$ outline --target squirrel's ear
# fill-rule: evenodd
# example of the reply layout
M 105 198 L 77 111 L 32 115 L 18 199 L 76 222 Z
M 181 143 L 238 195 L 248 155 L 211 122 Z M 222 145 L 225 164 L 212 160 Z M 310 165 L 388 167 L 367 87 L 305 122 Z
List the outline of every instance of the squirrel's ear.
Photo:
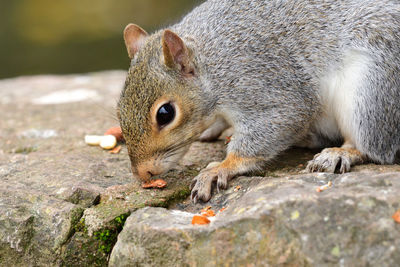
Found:
M 162 37 L 162 44 L 165 64 L 171 68 L 178 68 L 185 74 L 190 75 L 194 75 L 194 70 L 190 61 L 190 58 L 188 50 L 182 39 L 178 35 L 173 32 L 169 30 L 165 30 Z
M 130 56 L 131 60 L 138 51 L 143 44 L 145 40 L 148 35 L 147 32 L 140 27 L 134 24 L 129 24 L 125 27 L 124 32 L 124 38 L 125 44 L 128 52 L 129 58 Z

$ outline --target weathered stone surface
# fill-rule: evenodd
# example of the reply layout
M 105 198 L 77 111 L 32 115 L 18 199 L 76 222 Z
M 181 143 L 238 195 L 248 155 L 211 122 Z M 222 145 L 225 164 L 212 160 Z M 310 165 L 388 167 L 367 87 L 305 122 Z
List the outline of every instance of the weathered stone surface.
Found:
M 86 145 L 83 138 L 85 134 L 101 134 L 110 127 L 118 124 L 115 115 L 115 106 L 126 75 L 122 70 L 82 75 L 22 77 L 0 81 L 0 111 L 2 117 L 0 125 L 0 265 L 8 265 L 14 263 L 24 265 L 106 265 L 107 257 L 126 218 L 127 214 L 146 205 L 165 206 L 188 195 L 188 185 L 193 175 L 198 172 L 199 160 L 187 158 L 189 167 L 172 173 L 165 179 L 170 183 L 165 190 L 144 190 L 137 181 L 132 180 L 127 152 L 124 147 L 120 154 L 112 155 L 98 147 L 91 147 Z M 213 157 L 221 155 L 221 142 L 205 147 L 199 144 L 206 157 Z
M 116 103 L 126 72 L 115 71 L 81 75 L 24 77 L 0 81 L 0 200 L 0 266 L 106 266 L 111 249 L 110 266 L 151 265 L 220 265 L 224 264 L 239 265 L 253 264 L 286 265 L 327 265 L 360 266 L 371 265 L 388 266 L 399 265 L 400 225 L 395 223 L 390 216 L 400 207 L 400 166 L 379 166 L 370 164 L 353 168 L 352 173 L 343 175 L 301 174 L 306 162 L 312 158 L 314 151 L 292 149 L 270 163 L 265 173 L 256 173 L 251 177 L 240 177 L 231 181 L 229 189 L 215 195 L 208 204 L 192 204 L 187 197 L 191 180 L 208 162 L 221 160 L 224 156 L 224 140 L 212 143 L 194 143 L 178 169 L 162 176 L 168 183 L 167 188 L 160 190 L 144 190 L 138 181 L 132 180 L 127 152 L 124 146 L 120 154 L 112 155 L 97 147 L 87 146 L 83 140 L 84 134 L 101 134 L 108 128 L 118 124 L 114 114 Z M 217 215 L 209 226 L 191 226 L 191 217 L 206 205 L 211 205 L 216 211 L 223 207 L 228 208 Z M 334 186 L 321 193 L 315 192 L 315 188 L 332 180 Z M 240 190 L 234 190 L 240 184 Z
M 3 187 L 0 191 L 0 196 L 1 202 L 0 207 L 1 211 L 0 216 L 0 240 L 2 245 L 0 247 L 0 263 L 12 265 L 20 256 L 24 256 L 22 261 L 29 262 L 34 265 L 45 265 L 51 263 L 55 264 L 58 260 L 54 255 L 68 239 L 73 232 L 73 226 L 79 219 L 82 215 L 83 209 L 71 203 L 26 190 L 19 189 L 14 191 L 11 187 Z
M 125 152 L 120 155 L 111 155 L 100 149 L 84 145 L 83 136 L 89 133 L 103 133 L 108 127 L 118 124 L 113 117 L 115 103 L 124 80 L 125 72 L 116 71 L 83 75 L 22 77 L 0 81 L 0 112 L 2 116 L 0 124 L 0 266 L 16 263 L 23 265 L 39 265 L 60 264 L 62 248 L 75 232 L 74 226 L 80 219 L 85 208 L 89 207 L 98 202 L 101 193 L 109 186 L 130 182 L 129 168 Z
M 217 213 L 210 224 L 205 226 L 191 226 L 191 220 L 194 214 L 190 212 L 155 208 L 146 208 L 135 212 L 128 218 L 111 255 L 110 266 L 155 265 L 178 266 L 185 265 L 204 266 L 217 265 L 242 266 L 250 263 L 255 265 L 326 266 L 397 266 L 400 261 L 400 225 L 396 224 L 390 216 L 400 207 L 400 172 L 381 173 L 371 172 L 364 166 L 360 172 L 341 175 L 331 174 L 303 174 L 279 178 L 267 177 L 239 177 L 232 185 L 240 185 L 241 189 L 237 192 L 232 188 L 217 195 L 209 204 L 216 210 L 225 205 L 225 210 Z M 333 186 L 325 191 L 318 193 L 315 188 L 332 180 Z M 202 205 L 188 204 L 184 210 L 199 211 Z M 393 167 L 397 172 L 399 167 Z

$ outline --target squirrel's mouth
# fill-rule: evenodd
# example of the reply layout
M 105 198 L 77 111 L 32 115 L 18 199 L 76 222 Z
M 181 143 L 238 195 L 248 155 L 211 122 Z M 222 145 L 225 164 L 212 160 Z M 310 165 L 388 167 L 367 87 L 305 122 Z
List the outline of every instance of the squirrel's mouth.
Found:
M 179 162 L 186 153 L 189 147 L 189 143 L 188 145 L 180 147 L 179 149 L 169 150 L 163 153 L 158 153 L 154 155 L 150 158 L 142 161 L 136 164 L 132 164 L 132 171 L 134 178 L 137 178 L 142 181 L 146 182 L 151 178 L 155 176 L 163 174 L 174 168 L 179 165 Z

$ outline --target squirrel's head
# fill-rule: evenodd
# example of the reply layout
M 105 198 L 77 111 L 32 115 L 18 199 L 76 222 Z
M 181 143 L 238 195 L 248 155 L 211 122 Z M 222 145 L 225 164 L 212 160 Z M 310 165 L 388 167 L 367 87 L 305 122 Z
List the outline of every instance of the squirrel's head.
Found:
M 172 169 L 187 150 L 189 144 L 193 142 L 207 125 L 206 119 L 212 108 L 211 101 L 205 99 L 200 73 L 194 53 L 177 34 L 169 30 L 165 30 L 149 35 L 137 25 L 129 24 L 124 31 L 124 37 L 131 64 L 123 91 L 122 91 L 118 105 L 118 115 L 132 165 L 132 172 L 142 180 L 148 180 L 151 176 L 160 174 Z

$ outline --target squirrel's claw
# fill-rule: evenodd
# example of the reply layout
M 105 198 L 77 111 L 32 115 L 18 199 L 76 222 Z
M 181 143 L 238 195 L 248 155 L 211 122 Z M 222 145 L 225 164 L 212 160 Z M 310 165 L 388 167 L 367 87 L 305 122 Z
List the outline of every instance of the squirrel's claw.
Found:
M 197 180 L 195 177 L 192 181 L 192 182 L 190 186 L 191 190 L 192 190 L 191 193 L 191 199 L 194 204 L 196 204 L 198 200 L 198 190 L 193 190 L 193 189 L 197 182 Z
M 349 172 L 352 165 L 359 163 L 363 161 L 363 157 L 359 151 L 355 149 L 337 148 L 326 148 L 319 153 L 314 156 L 313 160 L 309 161 L 305 171 L 310 172 L 319 172 L 342 173 Z
M 228 184 L 229 176 L 229 170 L 222 168 L 216 163 L 212 163 L 205 169 L 200 172 L 199 175 L 194 178 L 191 185 L 192 191 L 191 195 L 191 199 L 195 204 L 199 200 L 206 202 L 211 198 L 212 185 L 216 180 L 217 184 L 217 190 L 219 193 L 220 189 L 226 189 Z
M 196 191 L 192 191 L 191 194 L 191 199 L 194 204 L 196 204 L 198 200 L 197 189 Z
M 196 176 L 192 181 L 190 187 L 191 191 L 193 189 L 197 181 L 196 177 L 197 178 Z M 193 191 L 192 192 L 193 194 Z
M 225 172 L 220 172 L 219 176 L 218 174 L 217 185 L 217 190 L 219 194 L 220 189 L 226 189 L 228 184 L 228 174 Z
M 201 200 L 205 202 L 207 202 L 211 197 L 212 186 L 213 182 L 217 180 L 219 175 L 219 168 L 217 167 L 210 167 L 212 168 L 207 168 L 200 172 L 199 175 L 194 178 L 192 183 L 192 187 L 191 200 L 195 203 L 199 200 Z

